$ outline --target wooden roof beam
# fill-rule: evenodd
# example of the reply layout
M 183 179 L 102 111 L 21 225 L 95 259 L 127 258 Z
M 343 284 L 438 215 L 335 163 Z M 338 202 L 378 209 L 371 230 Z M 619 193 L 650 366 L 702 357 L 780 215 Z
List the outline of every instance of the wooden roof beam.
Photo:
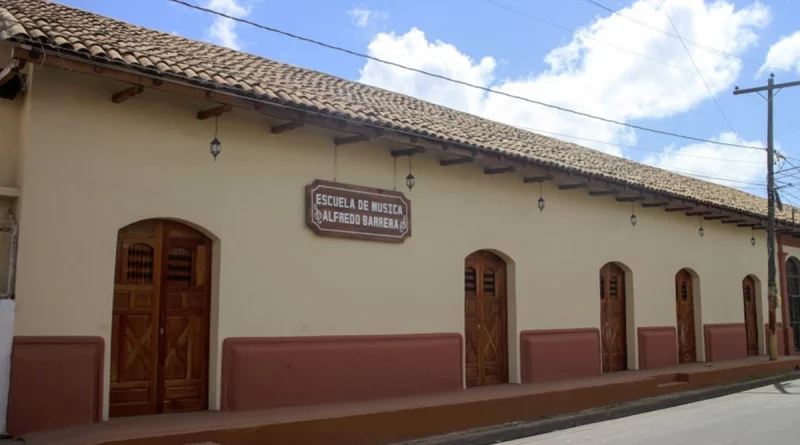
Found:
M 746 223 L 740 223 L 736 225 L 739 227 L 750 227 L 755 229 L 755 228 L 761 224 L 760 222 L 748 222 Z
M 555 179 L 552 175 L 547 174 L 548 175 L 529 176 L 525 176 L 523 179 L 523 183 L 539 183 Z
M 510 166 L 503 166 L 501 167 L 492 168 L 486 167 L 484 169 L 484 174 L 488 175 L 508 173 L 512 173 L 516 171 L 514 167 Z
M 660 207 L 669 205 L 669 201 L 663 200 L 659 201 L 647 201 L 642 203 L 641 205 L 645 208 Z
M 419 147 L 413 147 L 415 148 L 391 150 L 391 156 L 394 157 L 412 156 L 419 153 L 424 153 L 426 149 Z
M 740 218 L 736 218 L 732 219 L 723 219 L 721 222 L 724 224 L 736 224 L 743 223 L 747 220 Z
M 25 66 L 26 62 L 25 60 L 19 60 L 15 59 L 10 62 L 0 73 L 0 86 L 4 85 L 10 80 L 16 76 L 19 71 Z
M 720 220 L 731 217 L 727 214 L 719 214 L 713 215 L 714 214 L 705 216 L 704 217 L 705 220 Z
M 590 189 L 588 192 L 589 196 L 599 196 L 616 195 L 620 192 L 618 190 L 610 189 Z
M 585 182 L 581 182 L 579 183 L 561 184 L 558 186 L 559 190 L 569 190 L 581 188 L 587 188 L 589 184 Z
M 695 208 L 695 207 L 688 205 L 678 205 L 680 206 L 669 207 L 665 207 L 664 211 L 669 212 L 676 212 L 680 211 L 691 210 Z
M 301 128 L 306 124 L 303 118 L 298 120 L 294 120 L 280 125 L 274 126 L 270 130 L 272 134 L 279 134 Z
M 114 104 L 119 104 L 142 93 L 143 93 L 144 89 L 143 85 L 135 85 L 126 89 L 113 94 L 111 99 Z
M 197 113 L 197 119 L 204 120 L 215 117 L 218 117 L 228 112 L 232 111 L 233 106 L 226 104 L 225 105 L 221 105 L 217 107 L 202 111 Z
M 461 158 L 444 159 L 440 161 L 440 166 L 449 166 L 465 164 L 474 162 L 475 159 L 472 157 L 459 157 Z
M 356 143 L 364 142 L 369 140 L 370 136 L 363 134 L 359 134 L 355 135 L 342 137 L 338 137 L 334 138 L 334 145 L 338 146 L 351 144 Z
M 686 214 L 688 216 L 700 216 L 711 215 L 713 212 L 711 210 L 701 209 L 697 209 L 695 210 L 687 211 Z
M 620 196 L 616 198 L 617 203 L 618 202 L 631 202 L 640 201 L 645 199 L 644 196 L 638 195 L 635 196 Z

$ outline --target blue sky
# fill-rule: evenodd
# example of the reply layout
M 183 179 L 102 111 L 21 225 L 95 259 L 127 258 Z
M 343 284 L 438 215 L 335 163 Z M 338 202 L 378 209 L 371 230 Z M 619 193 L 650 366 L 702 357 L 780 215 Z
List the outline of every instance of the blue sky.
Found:
M 790 0 L 754 1 L 724 0 L 596 0 L 616 12 L 612 14 L 587 0 L 407 0 L 403 1 L 335 0 L 304 2 L 281 2 L 266 0 L 191 0 L 197 4 L 361 52 L 490 87 L 643 126 L 711 139 L 757 146 L 766 144 L 766 103 L 759 97 L 732 96 L 733 85 L 748 87 L 765 83 L 768 73 L 775 70 L 777 83 L 795 80 L 800 76 L 800 33 L 800 2 Z M 518 126 L 559 133 L 559 138 L 679 172 L 686 172 L 762 195 L 761 187 L 751 184 L 764 182 L 763 151 L 696 143 L 637 130 L 632 131 L 451 85 L 274 34 L 242 24 L 225 23 L 211 15 L 162 0 L 115 1 L 91 0 L 58 0 L 63 3 L 147 27 L 238 48 L 243 51 L 386 88 Z M 783 91 L 776 101 L 775 135 L 778 146 L 787 156 L 800 157 L 800 87 Z M 683 37 L 695 42 L 687 45 L 702 76 L 734 129 L 725 122 L 678 38 L 663 33 L 673 33 L 667 13 Z M 609 142 L 641 148 L 623 148 L 603 142 Z M 572 139 L 570 135 L 602 142 Z M 735 57 L 719 56 L 718 49 Z

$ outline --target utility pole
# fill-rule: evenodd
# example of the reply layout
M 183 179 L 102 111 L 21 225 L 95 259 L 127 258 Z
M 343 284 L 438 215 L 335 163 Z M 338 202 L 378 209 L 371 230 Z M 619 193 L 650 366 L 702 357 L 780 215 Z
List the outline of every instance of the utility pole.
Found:
M 770 74 L 767 86 L 745 89 L 740 89 L 737 85 L 733 93 L 735 95 L 754 93 L 761 95 L 762 90 L 767 92 L 766 98 L 768 107 L 767 118 L 767 184 L 768 206 L 768 222 L 767 226 L 768 236 L 767 244 L 768 256 L 768 280 L 769 342 L 769 360 L 777 360 L 776 312 L 777 306 L 777 296 L 775 250 L 776 235 L 775 230 L 775 203 L 774 164 L 773 123 L 773 100 L 776 92 L 788 87 L 800 86 L 800 81 L 790 82 L 775 85 L 774 80 L 774 74 Z

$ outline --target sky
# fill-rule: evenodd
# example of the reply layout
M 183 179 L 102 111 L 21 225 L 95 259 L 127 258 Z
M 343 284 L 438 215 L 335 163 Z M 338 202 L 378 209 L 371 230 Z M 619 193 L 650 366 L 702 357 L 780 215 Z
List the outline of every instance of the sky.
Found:
M 765 196 L 766 158 L 767 102 L 756 94 L 733 96 L 734 86 L 745 88 L 765 85 L 771 72 L 777 83 L 799 80 L 800 71 L 800 1 L 792 0 L 557 0 L 324 0 L 285 2 L 270 0 L 187 0 L 191 3 L 380 58 L 492 89 L 631 124 L 705 139 L 755 147 L 751 149 L 685 140 L 582 117 L 427 76 L 310 44 L 163 0 L 57 0 L 62 3 L 154 29 L 212 43 L 417 97 L 425 100 L 641 162 Z M 800 164 L 800 86 L 783 90 L 775 100 L 775 147 L 790 160 L 778 162 L 777 169 L 792 168 L 788 163 Z M 785 202 L 800 204 L 800 173 L 781 173 L 779 183 L 799 183 L 781 190 Z

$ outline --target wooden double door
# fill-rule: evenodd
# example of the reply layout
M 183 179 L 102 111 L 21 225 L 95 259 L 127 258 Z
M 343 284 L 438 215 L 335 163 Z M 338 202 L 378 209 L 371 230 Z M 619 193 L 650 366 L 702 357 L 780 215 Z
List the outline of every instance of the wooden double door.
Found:
M 506 263 L 503 259 L 488 251 L 478 251 L 468 256 L 465 261 L 464 289 L 465 294 L 465 370 L 467 387 L 504 383 L 508 383 L 507 308 Z
M 743 281 L 743 295 L 744 311 L 746 331 L 746 336 L 747 352 L 748 356 L 759 356 L 758 339 L 757 303 L 756 300 L 756 289 L 754 279 L 748 276 Z
M 602 373 L 619 371 L 627 369 L 627 336 L 625 276 L 623 269 L 614 263 L 609 263 L 601 268 L 599 277 L 600 285 L 601 321 L 600 328 L 602 355 Z
M 145 220 L 120 229 L 118 236 L 113 303 L 109 416 L 122 416 L 203 410 L 208 408 L 208 371 L 211 241 L 197 230 L 176 222 L 157 220 Z
M 693 278 L 689 271 L 682 269 L 675 275 L 676 308 L 679 363 L 685 363 L 696 362 L 697 358 L 696 349 L 695 314 L 694 313 L 694 295 Z

